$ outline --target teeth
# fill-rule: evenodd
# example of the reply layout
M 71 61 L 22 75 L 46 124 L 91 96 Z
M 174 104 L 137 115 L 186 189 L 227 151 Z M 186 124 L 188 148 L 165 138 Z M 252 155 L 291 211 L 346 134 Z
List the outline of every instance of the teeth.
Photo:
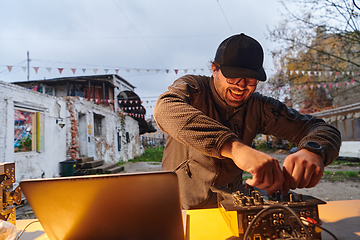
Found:
M 240 96 L 244 94 L 243 92 L 239 93 L 238 92 L 234 92 L 234 91 L 230 89 L 230 90 L 232 93 Z

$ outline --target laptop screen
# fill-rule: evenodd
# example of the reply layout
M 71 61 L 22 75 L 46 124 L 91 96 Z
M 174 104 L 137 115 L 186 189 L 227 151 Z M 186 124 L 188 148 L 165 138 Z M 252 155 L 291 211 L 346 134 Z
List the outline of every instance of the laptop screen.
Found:
M 20 186 L 28 202 L 50 239 L 176 239 L 184 240 L 184 234 L 177 176 L 174 172 L 148 172 L 143 173 L 100 175 L 46 179 L 33 179 L 20 182 Z

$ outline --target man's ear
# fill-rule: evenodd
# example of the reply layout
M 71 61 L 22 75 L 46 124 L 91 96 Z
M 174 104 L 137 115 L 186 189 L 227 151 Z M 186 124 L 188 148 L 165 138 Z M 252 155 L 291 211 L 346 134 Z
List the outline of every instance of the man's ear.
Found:
M 219 71 L 219 69 L 217 69 L 216 65 L 214 63 L 213 62 L 211 66 L 212 68 L 212 74 L 215 79 L 215 76 L 218 70 Z

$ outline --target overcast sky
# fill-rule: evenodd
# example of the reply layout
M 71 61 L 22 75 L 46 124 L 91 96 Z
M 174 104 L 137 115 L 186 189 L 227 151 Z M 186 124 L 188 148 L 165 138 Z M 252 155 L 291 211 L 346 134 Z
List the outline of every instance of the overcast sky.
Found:
M 0 81 L 13 82 L 27 80 L 26 60 L 28 50 L 30 57 L 30 80 L 87 75 L 102 74 L 115 74 L 118 68 L 118 74 L 136 87 L 135 92 L 149 104 L 160 94 L 177 78 L 187 73 L 210 75 L 209 61 L 213 60 L 216 49 L 222 40 L 234 34 L 243 32 L 257 39 L 263 46 L 265 53 L 264 67 L 269 77 L 274 72 L 270 52 L 276 45 L 266 39 L 268 32 L 266 27 L 272 27 L 280 21 L 281 5 L 275 0 L 183 0 L 179 1 L 163 0 L 66 0 L 59 1 L 39 0 L 0 1 Z M 58 68 L 63 68 L 61 75 Z M 8 66 L 12 66 L 10 72 Z

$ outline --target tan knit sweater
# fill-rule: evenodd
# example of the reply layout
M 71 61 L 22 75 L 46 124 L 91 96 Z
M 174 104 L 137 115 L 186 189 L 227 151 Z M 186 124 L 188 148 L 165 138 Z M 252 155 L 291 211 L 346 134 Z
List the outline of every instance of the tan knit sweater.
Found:
M 216 197 L 209 188 L 214 185 L 224 185 L 228 183 L 238 184 L 242 183 L 242 170 L 237 167 L 232 160 L 221 157 L 220 150 L 225 141 L 231 138 L 237 138 L 243 143 L 250 146 L 256 135 L 260 133 L 276 136 L 294 143 L 301 149 L 307 141 L 314 141 L 322 145 L 325 150 L 322 156 L 326 164 L 331 163 L 338 156 L 341 140 L 339 130 L 321 120 L 309 115 L 304 115 L 276 100 L 256 93 L 243 105 L 238 108 L 229 107 L 219 96 L 214 87 L 213 78 L 205 76 L 186 75 L 177 80 L 159 97 L 154 110 L 154 116 L 160 129 L 169 135 L 163 157 L 162 169 L 174 171 L 178 174 L 182 204 L 184 209 L 213 207 L 216 202 Z

